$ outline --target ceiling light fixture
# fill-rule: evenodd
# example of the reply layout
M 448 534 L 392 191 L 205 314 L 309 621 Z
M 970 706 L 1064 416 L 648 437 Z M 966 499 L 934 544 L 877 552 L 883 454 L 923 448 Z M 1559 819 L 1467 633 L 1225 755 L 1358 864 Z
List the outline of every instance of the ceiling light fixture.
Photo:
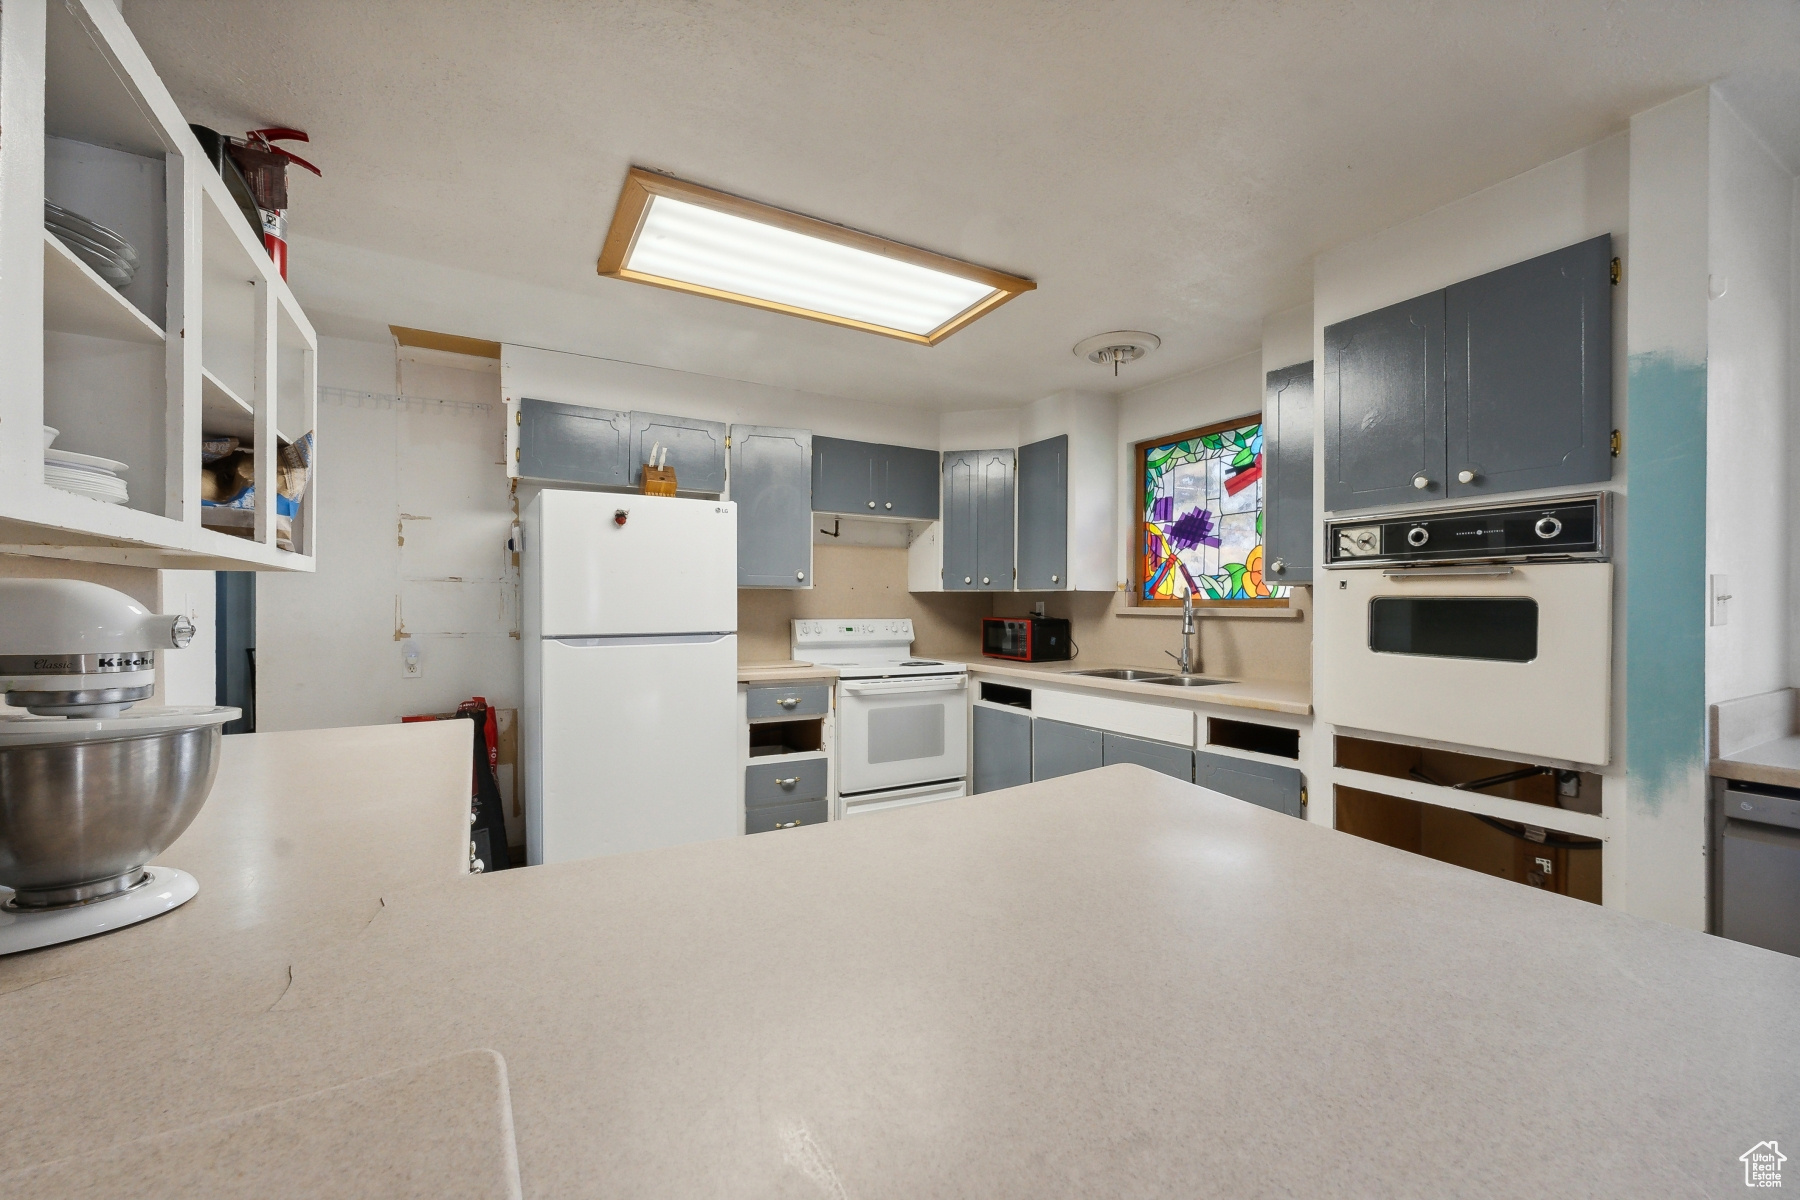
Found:
M 598 264 L 598 274 L 688 292 L 931 345 L 1034 286 L 1034 282 L 634 167 L 629 171 Z
M 1136 361 L 1160 347 L 1160 338 L 1153 334 L 1140 331 L 1115 331 L 1084 339 L 1073 347 L 1073 354 L 1102 365 L 1111 364 L 1116 378 L 1122 363 Z

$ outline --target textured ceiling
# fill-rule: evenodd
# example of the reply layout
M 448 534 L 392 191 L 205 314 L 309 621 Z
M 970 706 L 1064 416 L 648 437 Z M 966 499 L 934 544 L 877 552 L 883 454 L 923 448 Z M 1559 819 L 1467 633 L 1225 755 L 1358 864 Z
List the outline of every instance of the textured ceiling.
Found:
M 1111 375 L 1069 353 L 1076 340 L 1113 328 L 1151 330 L 1164 346 L 1119 381 L 1136 387 L 1255 347 L 1263 315 L 1308 301 L 1312 257 L 1623 129 L 1632 113 L 1718 78 L 1733 77 L 1733 102 L 1786 151 L 1800 144 L 1800 5 L 1791 0 L 1490 2 L 1104 3 L 618 0 L 608 3 L 127 0 L 124 13 L 190 119 L 232 132 L 277 123 L 308 129 L 324 179 L 293 173 L 294 285 L 323 330 L 371 336 L 389 321 L 842 395 L 944 408 L 1014 405 L 1065 387 L 1112 387 Z M 1040 288 L 931 349 L 595 276 L 594 264 L 625 169 L 634 163 L 1036 279 Z

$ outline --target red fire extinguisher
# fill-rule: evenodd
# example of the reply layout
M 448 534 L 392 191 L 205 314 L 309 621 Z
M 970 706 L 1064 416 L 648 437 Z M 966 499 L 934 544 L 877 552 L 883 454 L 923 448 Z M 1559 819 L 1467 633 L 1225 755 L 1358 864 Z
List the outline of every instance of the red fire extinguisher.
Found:
M 317 166 L 273 143 L 277 141 L 309 142 L 309 136 L 302 131 L 285 128 L 267 128 L 248 131 L 242 144 L 233 142 L 230 152 L 244 174 L 254 196 L 260 213 L 265 247 L 284 280 L 287 276 L 286 210 L 287 206 L 286 167 L 290 162 L 323 177 Z

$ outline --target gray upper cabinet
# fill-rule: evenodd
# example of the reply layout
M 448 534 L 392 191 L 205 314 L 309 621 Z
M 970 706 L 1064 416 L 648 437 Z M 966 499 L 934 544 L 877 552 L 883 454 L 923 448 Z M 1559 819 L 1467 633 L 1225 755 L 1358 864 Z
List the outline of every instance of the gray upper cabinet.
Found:
M 1610 435 L 1612 424 L 1611 237 L 1604 235 L 1452 286 L 1445 292 L 1447 332 L 1446 395 L 1449 495 L 1457 497 L 1603 482 L 1611 477 Z
M 1035 717 L 1032 732 L 1032 780 L 1042 780 L 1097 768 L 1103 764 L 1102 735 L 1100 730 L 1080 725 Z
M 1313 414 L 1314 364 L 1310 361 L 1268 373 L 1263 422 L 1265 487 L 1265 555 L 1270 581 L 1288 584 L 1312 583 L 1314 510 L 1313 463 Z M 1021 464 L 1021 490 L 1025 470 Z
M 1437 292 L 1325 327 L 1322 381 L 1324 392 L 1325 509 L 1337 511 L 1444 499 L 1445 494 L 1444 292 Z
M 813 442 L 812 508 L 819 512 L 935 521 L 939 514 L 938 486 L 939 456 L 937 451 L 821 437 Z
M 946 590 L 1009 590 L 1013 589 L 1014 543 L 1014 486 L 1015 450 L 946 451 L 943 457 L 943 585 Z
M 623 412 L 521 397 L 515 418 L 519 425 L 517 473 L 524 477 L 610 487 L 628 487 L 633 479 L 629 415 Z
M 1194 751 L 1187 747 L 1107 731 L 1102 733 L 1102 764 L 1108 766 L 1120 763 L 1135 764 L 1192 783 L 1194 776 Z
M 1304 777 L 1297 768 L 1201 751 L 1195 754 L 1195 782 L 1201 786 L 1294 817 L 1301 817 Z
M 646 413 L 634 412 L 630 415 L 631 451 L 629 485 L 639 486 L 642 465 L 654 444 L 668 449 L 667 465 L 676 472 L 678 490 L 683 493 L 721 494 L 725 489 L 727 428 L 724 423 Z
M 811 434 L 804 430 L 738 425 L 730 427 L 731 495 L 738 507 L 738 587 L 803 588 L 812 584 Z
M 1025 784 L 1032 780 L 1032 720 L 1028 713 L 976 704 L 973 708 L 973 770 L 972 791 L 977 794 Z
M 1021 590 L 1059 590 L 1067 587 L 1068 531 L 1068 436 L 1062 435 L 1020 447 L 1017 453 L 1017 588 Z

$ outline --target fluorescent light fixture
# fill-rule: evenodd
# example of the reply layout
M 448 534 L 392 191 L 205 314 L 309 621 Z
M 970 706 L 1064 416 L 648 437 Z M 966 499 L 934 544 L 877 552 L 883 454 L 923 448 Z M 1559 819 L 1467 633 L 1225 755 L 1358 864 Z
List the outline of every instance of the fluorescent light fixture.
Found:
M 628 174 L 598 266 L 599 274 L 712 297 L 932 345 L 1022 292 L 1036 288 L 1030 281 L 633 167 Z

